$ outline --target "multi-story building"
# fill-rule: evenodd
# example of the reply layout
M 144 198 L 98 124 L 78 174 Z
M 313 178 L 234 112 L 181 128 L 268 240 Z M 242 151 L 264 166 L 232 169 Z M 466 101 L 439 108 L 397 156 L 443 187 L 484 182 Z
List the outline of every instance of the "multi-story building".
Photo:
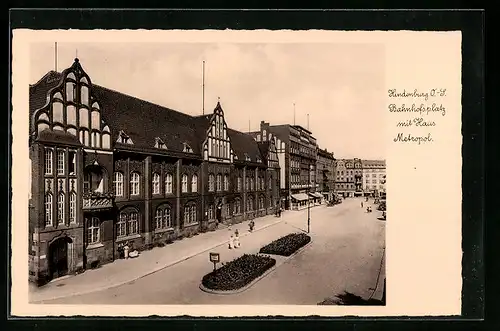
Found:
M 365 195 L 374 196 L 378 196 L 382 195 L 385 196 L 386 168 L 386 164 L 385 160 L 362 160 L 363 174 L 363 190 Z
M 271 137 L 276 139 L 276 144 L 281 170 L 280 176 L 281 190 L 282 206 L 287 209 L 300 209 L 305 208 L 310 204 L 315 205 L 321 203 L 322 195 L 317 191 L 319 186 L 316 182 L 316 174 L 317 142 L 310 131 L 298 125 L 271 125 L 263 121 L 260 123 L 260 131 L 250 133 L 255 139 L 258 142 L 269 140 Z
M 361 160 L 357 158 L 351 159 L 339 159 L 334 161 L 335 183 L 335 193 L 343 197 L 349 197 L 362 196 L 363 192 L 362 179 L 363 179 L 362 164 Z
M 39 283 L 70 273 L 112 261 L 119 257 L 119 247 L 125 243 L 133 249 L 142 249 L 213 229 L 217 221 L 234 223 L 272 213 L 279 200 L 280 174 L 279 162 L 274 141 L 256 142 L 250 135 L 230 129 L 224 118 L 224 112 L 219 102 L 211 114 L 195 117 L 93 84 L 77 58 L 71 66 L 60 73 L 51 71 L 29 88 L 30 98 L 30 134 L 31 186 L 29 224 L 30 279 Z
M 316 182 L 319 186 L 318 191 L 323 195 L 324 199 L 328 200 L 332 200 L 333 196 L 334 188 L 334 163 L 335 159 L 333 153 L 327 151 L 327 149 L 318 149 L 317 156 L 317 163 L 316 167 L 317 171 L 316 176 Z

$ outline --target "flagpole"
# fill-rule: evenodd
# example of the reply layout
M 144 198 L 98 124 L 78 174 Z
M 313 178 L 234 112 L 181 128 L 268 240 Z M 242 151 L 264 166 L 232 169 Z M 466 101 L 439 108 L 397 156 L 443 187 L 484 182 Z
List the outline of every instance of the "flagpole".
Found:
M 55 42 L 55 70 L 57 73 L 57 42 Z
M 296 117 L 295 104 L 294 102 L 293 105 L 293 124 L 296 125 L 296 119 L 295 121 Z
M 205 61 L 203 61 L 203 65 L 202 82 L 202 110 L 204 116 L 204 107 L 205 89 Z

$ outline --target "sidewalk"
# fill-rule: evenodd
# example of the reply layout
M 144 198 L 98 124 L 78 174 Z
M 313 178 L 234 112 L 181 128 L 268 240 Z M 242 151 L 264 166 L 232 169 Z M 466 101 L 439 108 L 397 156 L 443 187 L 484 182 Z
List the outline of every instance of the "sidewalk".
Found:
M 57 279 L 41 287 L 30 285 L 29 301 L 34 303 L 99 291 L 125 284 L 146 276 L 210 250 L 221 245 L 227 245 L 228 237 L 227 227 L 223 227 L 215 231 L 203 233 L 193 237 L 175 241 L 171 244 L 160 248 L 155 248 L 149 251 L 143 251 L 138 258 L 125 260 L 121 259 L 104 265 L 98 269 L 88 270 L 82 274 L 62 279 Z M 286 218 L 276 218 L 273 214 L 255 219 L 255 232 L 285 221 Z M 248 235 L 248 220 L 232 226 L 232 230 L 239 229 L 241 238 Z

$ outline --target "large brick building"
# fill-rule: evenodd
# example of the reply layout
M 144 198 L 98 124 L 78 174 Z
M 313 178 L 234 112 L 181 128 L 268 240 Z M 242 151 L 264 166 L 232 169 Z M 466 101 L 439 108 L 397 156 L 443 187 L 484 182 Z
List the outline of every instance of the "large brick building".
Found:
M 335 182 L 334 163 L 335 159 L 333 153 L 329 152 L 325 149 L 318 149 L 317 156 L 317 163 L 316 167 L 317 171 L 316 176 L 316 182 L 318 185 L 318 191 L 322 194 L 325 199 L 330 200 L 333 198 L 333 194 L 335 186 Z
M 320 203 L 323 196 L 318 192 L 319 186 L 316 182 L 317 142 L 310 131 L 298 125 L 271 125 L 263 120 L 260 125 L 260 131 L 250 133 L 257 142 L 267 141 L 271 137 L 276 139 L 277 149 L 281 169 L 280 176 L 282 206 L 286 209 L 300 209 L 305 208 L 310 204 L 314 205 Z
M 212 114 L 200 116 L 191 116 L 93 84 L 77 58 L 71 67 L 61 72 L 49 72 L 30 88 L 30 137 L 31 185 L 29 225 L 30 279 L 39 283 L 118 258 L 118 246 L 125 242 L 138 250 L 213 229 L 217 220 L 233 223 L 272 213 L 279 201 L 280 171 L 274 138 L 257 143 L 250 135 L 228 128 L 221 105 L 218 102 Z

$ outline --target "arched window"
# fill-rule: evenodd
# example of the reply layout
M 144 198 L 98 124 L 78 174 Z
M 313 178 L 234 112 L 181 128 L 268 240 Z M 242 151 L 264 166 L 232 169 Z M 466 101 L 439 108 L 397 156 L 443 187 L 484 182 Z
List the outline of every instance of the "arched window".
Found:
M 242 179 L 240 175 L 237 179 L 237 191 L 241 192 L 242 188 Z
M 224 176 L 224 191 L 229 191 L 229 177 L 226 173 Z
M 160 194 L 160 175 L 157 173 L 153 173 L 152 184 L 152 193 L 155 194 Z
M 187 174 L 183 174 L 182 177 L 182 187 L 181 185 L 182 191 L 183 193 L 188 192 L 188 178 Z
M 77 122 L 76 121 L 76 110 L 75 106 L 71 105 L 68 105 L 66 108 L 67 124 L 76 126 Z
M 65 173 L 65 151 L 63 150 L 58 150 L 57 153 L 57 174 L 60 175 L 64 175 Z
M 114 175 L 114 190 L 115 196 L 123 196 L 123 174 L 120 172 L 115 172 Z
M 253 191 L 254 191 L 255 183 L 253 176 L 251 177 L 250 178 L 250 190 Z
M 208 182 L 209 186 L 209 191 L 212 192 L 214 191 L 214 185 L 215 179 L 213 174 L 209 174 Z
M 165 194 L 172 194 L 173 192 L 173 186 L 172 184 L 173 178 L 172 174 L 167 174 L 165 178 Z
M 252 211 L 253 209 L 253 198 L 252 196 L 248 196 L 247 203 L 247 211 Z
M 217 176 L 217 191 L 222 191 L 222 176 L 223 175 L 219 174 Z
M 89 104 L 89 90 L 87 86 L 81 86 L 81 103 L 88 106 Z M 82 80 L 84 79 L 86 78 L 82 78 Z
M 259 209 L 262 209 L 260 210 L 264 209 L 264 197 L 260 196 L 259 201 Z
M 74 97 L 75 87 L 76 85 L 72 82 L 67 82 L 66 85 L 66 100 L 69 102 L 74 102 Z
M 87 219 L 87 236 L 88 244 L 94 244 L 99 242 L 100 240 L 100 223 L 99 218 L 95 217 L 90 218 L 92 219 Z
M 159 230 L 172 228 L 172 222 L 171 207 L 168 205 L 162 205 L 157 208 L 155 217 L 156 225 L 156 229 Z
M 95 148 L 100 148 L 100 136 L 98 132 L 92 132 L 91 146 Z
M 214 206 L 211 204 L 208 206 L 207 213 L 208 220 L 212 220 L 215 219 Z
M 45 130 L 48 129 L 49 129 L 49 125 L 45 123 L 39 123 L 37 126 L 38 133 L 40 133 Z
M 52 219 L 53 211 L 52 213 L 53 203 L 52 195 L 51 193 L 47 193 L 45 196 L 45 226 L 52 226 L 53 224 Z
M 117 224 L 116 222 L 117 230 L 116 228 L 117 237 L 122 237 L 139 234 L 139 216 L 138 212 L 134 209 L 130 209 L 126 210 L 120 212 Z
M 53 122 L 60 123 L 64 124 L 64 117 L 63 104 L 60 102 L 56 102 L 58 101 L 54 102 L 53 102 L 52 106 L 53 116 Z
M 198 178 L 196 174 L 193 174 L 191 181 L 191 191 L 193 192 L 197 192 L 198 184 Z
M 191 203 L 186 204 L 184 208 L 184 215 L 183 220 L 184 218 L 184 224 L 187 225 L 193 224 L 197 222 L 197 219 L 196 206 L 194 203 L 190 202 Z
M 88 109 L 84 108 L 80 108 L 79 111 L 79 125 L 80 127 L 89 128 L 89 113 Z
M 91 128 L 94 129 L 100 130 L 100 114 L 99 112 L 94 110 L 94 111 L 91 112 Z
M 72 223 L 76 223 L 76 194 L 75 192 L 71 192 L 70 194 L 69 209 L 69 222 Z
M 135 196 L 140 194 L 140 175 L 136 172 L 132 172 L 130 175 L 130 195 Z
M 110 134 L 104 133 L 102 135 L 102 148 L 107 149 L 111 148 L 110 147 Z

